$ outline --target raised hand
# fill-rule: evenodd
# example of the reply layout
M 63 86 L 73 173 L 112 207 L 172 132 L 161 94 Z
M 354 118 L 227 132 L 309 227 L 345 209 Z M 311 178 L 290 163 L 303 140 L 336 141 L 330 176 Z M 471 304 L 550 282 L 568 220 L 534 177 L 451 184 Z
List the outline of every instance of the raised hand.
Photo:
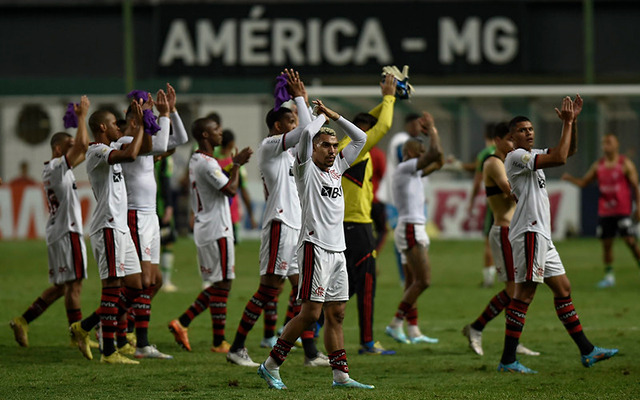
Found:
M 334 120 L 334 121 L 339 119 L 340 115 L 336 112 L 328 108 L 323 104 L 321 100 L 317 99 L 312 102 L 315 106 L 314 112 L 315 110 L 317 115 L 318 114 L 323 114 L 329 119 Z
M 87 96 L 86 95 L 81 97 L 81 100 L 79 104 L 74 104 L 74 111 L 78 118 L 85 118 L 88 113 L 89 108 L 90 106 L 90 102 Z
M 386 74 L 384 78 L 384 82 L 380 83 L 382 94 L 384 96 L 388 95 L 392 96 L 396 95 L 395 94 L 397 83 L 397 79 L 391 74 Z
M 562 109 L 561 111 L 556 108 L 554 108 L 559 118 L 565 122 L 572 122 L 574 118 L 573 103 L 570 97 L 566 96 L 563 100 Z
M 246 147 L 236 154 L 233 158 L 233 163 L 236 164 L 243 165 L 247 163 L 253 153 L 253 151 L 250 147 Z
M 146 109 L 153 110 L 154 105 L 154 101 L 152 96 L 151 93 L 148 93 L 148 97 L 145 103 L 141 105 L 142 109 L 144 110 Z
M 171 108 L 168 99 L 168 97 L 162 89 L 157 92 L 155 106 L 161 116 L 163 116 L 168 117 Z
M 136 128 L 140 126 L 141 128 L 143 121 L 143 111 L 141 103 L 141 101 L 139 102 L 135 100 L 132 100 L 131 105 L 131 110 L 133 117 L 132 121 L 134 125 Z
M 419 119 L 420 125 L 422 129 L 422 132 L 426 134 L 430 134 L 430 132 L 434 131 L 435 125 L 434 119 L 432 115 L 428 112 L 427 111 L 423 111 L 423 116 Z
M 176 106 L 177 98 L 176 92 L 174 88 L 168 83 L 167 84 L 167 89 L 166 93 L 168 104 L 169 104 L 170 112 L 177 112 Z
M 292 69 L 285 69 L 282 74 L 286 76 L 287 80 L 287 89 L 290 95 L 294 97 L 305 96 L 306 92 L 304 85 L 301 80 L 298 72 Z
M 576 94 L 576 98 L 573 101 L 573 115 L 574 121 L 578 116 L 581 112 L 583 107 L 583 100 L 579 94 Z

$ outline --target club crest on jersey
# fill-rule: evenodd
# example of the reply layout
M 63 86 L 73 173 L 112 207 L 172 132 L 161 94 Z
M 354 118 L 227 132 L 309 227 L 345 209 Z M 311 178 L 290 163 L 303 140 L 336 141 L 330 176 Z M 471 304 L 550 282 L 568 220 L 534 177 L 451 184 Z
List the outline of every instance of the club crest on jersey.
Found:
M 316 288 L 315 292 L 316 296 L 323 297 L 325 292 L 325 290 L 324 288 L 320 286 L 321 287 Z
M 531 154 L 527 153 L 524 153 L 521 158 L 522 162 L 526 164 L 527 163 L 529 162 L 531 158 Z
M 334 198 L 342 197 L 342 187 L 337 187 L 323 186 L 321 190 L 321 196 L 325 197 Z
M 332 178 L 337 180 L 341 178 L 341 174 L 338 174 L 334 169 L 330 169 L 328 172 Z
M 121 182 L 122 180 L 122 176 L 121 172 L 114 172 L 113 177 L 113 182 Z

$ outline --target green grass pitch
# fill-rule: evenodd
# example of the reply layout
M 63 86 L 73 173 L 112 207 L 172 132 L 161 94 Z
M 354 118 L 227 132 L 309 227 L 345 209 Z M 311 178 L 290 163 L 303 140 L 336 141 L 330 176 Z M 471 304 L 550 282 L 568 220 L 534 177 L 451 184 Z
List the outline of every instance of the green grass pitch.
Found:
M 4 327 L 0 329 L 0 399 L 87 399 L 102 398 L 135 399 L 234 399 L 238 398 L 337 399 L 625 399 L 640 398 L 640 272 L 630 254 L 620 241 L 615 246 L 618 286 L 606 290 L 596 289 L 595 284 L 602 276 L 601 246 L 595 239 L 579 239 L 560 242 L 557 246 L 573 285 L 573 299 L 587 335 L 596 345 L 620 348 L 620 354 L 589 369 L 583 367 L 576 347 L 555 315 L 551 292 L 541 286 L 529 312 L 521 342 L 543 354 L 538 357 L 519 357 L 523 364 L 540 372 L 533 376 L 496 373 L 504 336 L 503 313 L 488 325 L 484 334 L 484 358 L 472 353 L 460 331 L 464 325 L 473 321 L 500 287 L 499 283 L 492 289 L 480 289 L 482 242 L 434 241 L 431 246 L 432 284 L 419 301 L 419 325 L 425 334 L 440 338 L 440 343 L 433 345 L 400 345 L 384 335 L 384 328 L 393 315 L 402 294 L 389 242 L 377 261 L 379 270 L 375 315 L 375 336 L 386 348 L 397 350 L 396 356 L 358 356 L 357 308 L 349 302 L 345 324 L 345 342 L 352 378 L 377 386 L 373 391 L 332 391 L 330 369 L 304 368 L 302 350 L 293 351 L 280 372 L 289 389 L 285 392 L 269 390 L 253 369 L 227 364 L 224 355 L 211 353 L 211 324 L 208 312 L 202 314 L 191 324 L 190 339 L 193 350 L 190 354 L 177 347 L 167 329 L 167 323 L 181 314 L 193 302 L 201 287 L 194 244 L 187 238 L 177 243 L 174 281 L 180 290 L 171 294 L 160 293 L 154 300 L 149 336 L 160 350 L 174 355 L 174 360 L 143 360 L 139 366 L 101 365 L 97 350 L 91 363 L 69 344 L 63 301 L 59 301 L 30 325 L 29 348 L 18 348 L 8 323 L 12 317 L 20 315 L 48 285 L 46 248 L 43 241 L 1 242 L 0 317 Z M 246 241 L 236 247 L 236 275 L 228 304 L 227 339 L 232 341 L 243 308 L 258 285 L 258 242 Z M 100 285 L 94 260 L 89 253 L 89 278 L 84 285 L 82 303 L 85 317 L 98 306 Z M 261 318 L 249 337 L 246 345 L 254 361 L 262 363 L 269 351 L 259 347 L 263 324 Z M 283 293 L 280 303 L 279 326 L 284 317 L 286 299 Z

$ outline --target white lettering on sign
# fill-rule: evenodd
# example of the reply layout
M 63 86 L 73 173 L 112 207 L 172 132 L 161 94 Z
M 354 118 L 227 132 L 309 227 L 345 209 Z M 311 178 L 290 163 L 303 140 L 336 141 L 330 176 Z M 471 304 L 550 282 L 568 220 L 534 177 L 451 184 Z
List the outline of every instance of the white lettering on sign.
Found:
M 264 18 L 265 6 L 253 6 L 247 19 L 224 19 L 217 28 L 210 19 L 201 19 L 196 21 L 192 36 L 187 23 L 184 19 L 176 19 L 171 22 L 161 52 L 159 62 L 161 66 L 170 66 L 178 61 L 187 66 L 209 66 L 213 59 L 221 59 L 224 65 L 262 66 L 279 65 L 290 63 L 294 65 L 318 65 L 323 62 L 338 66 L 350 64 L 361 65 L 371 62 L 382 64 L 392 63 L 393 59 L 382 24 L 377 18 L 367 18 L 361 26 L 346 18 L 334 18 L 324 22 L 316 18 L 301 20 L 285 18 L 268 19 Z M 343 38 L 355 39 L 355 45 L 340 44 Z
M 456 56 L 464 57 L 467 63 L 474 65 L 480 64 L 483 58 L 494 64 L 505 64 L 510 62 L 517 56 L 519 48 L 517 27 L 511 19 L 504 17 L 491 17 L 483 24 L 479 17 L 467 17 L 459 29 L 453 18 L 449 17 L 441 17 L 438 22 L 439 30 L 439 50 L 438 61 L 446 66 L 454 63 Z

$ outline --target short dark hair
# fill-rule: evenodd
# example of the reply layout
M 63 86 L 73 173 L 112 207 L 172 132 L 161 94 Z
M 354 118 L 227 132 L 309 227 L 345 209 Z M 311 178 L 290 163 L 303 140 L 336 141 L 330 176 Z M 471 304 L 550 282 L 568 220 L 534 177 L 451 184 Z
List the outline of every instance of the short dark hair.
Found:
M 370 114 L 366 113 L 358 113 L 354 118 L 352 122 L 355 126 L 361 127 L 362 125 L 370 127 L 367 129 L 369 129 L 377 124 L 378 121 L 379 120 Z
M 518 123 L 523 122 L 530 122 L 530 121 L 527 117 L 523 116 L 517 116 L 510 120 L 508 127 L 509 126 L 510 131 L 514 129 Z
M 509 125 L 505 120 L 494 125 L 491 138 L 497 138 L 495 137 L 502 139 L 510 132 Z
M 107 122 L 105 121 L 109 115 L 114 115 L 110 111 L 106 110 L 97 110 L 90 116 L 89 121 L 89 126 L 94 136 L 100 132 L 100 125 Z
M 50 145 L 52 149 L 56 146 L 62 143 L 66 139 L 71 137 L 71 135 L 65 132 L 56 132 L 52 137 L 50 141 Z
M 220 115 L 216 112 L 215 111 L 210 113 L 204 118 L 210 119 L 217 123 L 219 125 L 217 126 L 222 126 L 222 119 Z
M 126 128 L 127 124 L 127 120 L 125 119 L 118 119 L 116 122 L 116 124 L 123 133 Z
M 272 109 L 267 113 L 266 118 L 266 123 L 268 127 L 269 130 L 273 129 L 274 126 L 276 122 L 280 121 L 287 113 L 292 113 L 292 110 L 286 107 L 280 107 L 277 111 L 273 109 Z
M 222 140 L 221 147 L 226 147 L 227 145 L 235 140 L 235 136 L 232 130 L 228 129 L 224 129 L 222 133 Z
M 318 139 L 321 135 L 326 135 L 330 136 L 337 137 L 335 130 L 327 126 L 324 126 L 320 128 L 320 129 L 314 136 L 312 140 L 313 143 L 316 144 Z
M 421 115 L 416 113 L 410 113 L 405 116 L 405 124 L 406 124 L 415 120 L 421 118 Z
M 195 120 L 192 124 L 191 131 L 192 129 L 192 134 L 195 140 L 199 142 L 202 141 L 203 137 L 203 133 L 206 129 L 207 124 L 214 122 L 216 122 L 211 119 L 206 117 L 202 118 L 200 118 Z

